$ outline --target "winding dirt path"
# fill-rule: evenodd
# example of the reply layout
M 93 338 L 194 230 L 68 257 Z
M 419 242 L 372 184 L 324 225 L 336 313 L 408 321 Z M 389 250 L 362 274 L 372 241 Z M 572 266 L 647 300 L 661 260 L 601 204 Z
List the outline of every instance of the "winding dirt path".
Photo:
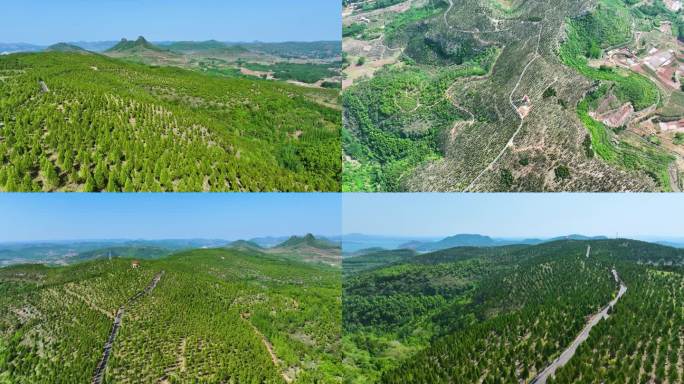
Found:
M 592 316 L 584 328 L 568 348 L 563 351 L 559 357 L 555 360 L 531 381 L 531 384 L 545 384 L 550 377 L 554 376 L 557 369 L 565 365 L 574 355 L 577 349 L 582 343 L 588 339 L 591 329 L 595 326 L 602 320 L 608 318 L 608 313 L 612 308 L 627 291 L 627 287 L 620 279 L 616 270 L 612 269 L 612 273 L 616 282 L 620 285 L 618 293 L 616 297 L 598 313 Z M 587 255 L 589 254 L 590 248 L 587 248 Z
M 541 43 L 541 38 L 544 26 L 543 23 L 540 23 L 537 44 L 534 57 L 530 60 L 524 68 L 514 88 L 509 96 L 509 103 L 519 117 L 520 119 L 520 123 L 517 129 L 493 161 L 484 169 L 480 172 L 476 178 L 472 180 L 470 184 L 464 189 L 465 192 L 469 192 L 486 172 L 490 171 L 503 156 L 508 148 L 513 146 L 515 140 L 521 131 L 524 124 L 524 117 L 520 115 L 520 113 L 515 105 L 513 101 L 513 96 L 518 89 L 523 78 L 532 64 L 542 56 L 539 51 Z
M 111 354 L 111 350 L 117 334 L 121 326 L 121 322 L 124 314 L 125 314 L 125 308 L 143 296 L 150 293 L 156 286 L 165 272 L 163 270 L 156 275 L 144 290 L 138 292 L 133 296 L 124 304 L 120 306 L 115 315 L 113 325 L 108 338 L 105 344 L 102 357 L 95 370 L 92 381 L 92 384 L 100 384 L 102 383 L 107 364 Z
M 261 339 L 263 344 L 267 350 L 276 369 L 281 370 L 279 365 L 280 361 L 275 353 L 272 345 L 268 339 L 259 330 L 259 329 L 250 322 L 245 314 L 241 314 L 241 318 L 246 322 Z M 294 380 L 285 374 L 286 373 L 281 372 L 281 375 L 287 383 L 290 383 Z

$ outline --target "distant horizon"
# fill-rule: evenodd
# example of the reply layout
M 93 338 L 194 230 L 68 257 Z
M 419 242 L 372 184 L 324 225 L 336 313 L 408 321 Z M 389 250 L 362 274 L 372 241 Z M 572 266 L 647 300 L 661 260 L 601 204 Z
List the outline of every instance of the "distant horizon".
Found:
M 15 193 L 2 193 L 0 197 L 0 211 L 4 217 L 0 222 L 0 243 L 37 242 L 116 239 L 157 239 L 161 240 L 180 239 L 249 239 L 259 237 L 266 233 L 273 237 L 286 237 L 294 234 L 323 233 L 333 236 L 339 236 L 341 229 L 340 195 L 317 193 L 298 194 L 292 193 L 171 193 L 165 194 L 147 193 L 83 194 L 39 193 L 35 194 Z
M 143 35 L 139 35 L 134 37 L 123 37 L 111 39 L 99 40 L 83 40 L 55 41 L 51 43 L 41 44 L 23 41 L 0 41 L 0 44 L 7 45 L 29 45 L 37 47 L 48 47 L 52 45 L 63 43 L 72 44 L 84 43 L 88 44 L 103 43 L 116 43 L 125 39 L 129 41 L 134 41 L 141 36 L 151 43 L 162 43 L 185 42 L 200 42 L 215 41 L 228 44 L 251 44 L 260 43 L 271 44 L 294 43 L 306 43 L 329 42 L 341 42 L 341 39 L 327 39 L 305 40 L 274 40 L 270 41 L 260 40 L 224 40 L 213 38 L 198 40 L 183 39 L 169 40 L 155 40 L 149 39 Z
M 646 239 L 684 239 L 684 229 L 679 222 L 684 215 L 684 195 L 672 194 L 632 194 L 540 193 L 483 194 L 397 193 L 359 193 L 343 195 L 343 218 L 342 233 L 373 233 L 377 235 L 411 237 L 446 237 L 455 234 L 487 234 L 492 237 L 503 238 L 550 238 L 575 234 L 587 236 L 598 236 Z
M 147 237 L 99 238 L 73 238 L 51 239 L 43 239 L 16 241 L 0 241 L 1 244 L 68 242 L 99 242 L 156 241 L 187 241 L 191 240 L 210 241 L 225 241 L 229 242 L 242 241 L 247 241 L 260 238 L 276 238 L 303 237 L 310 234 L 317 238 L 336 239 L 345 240 L 345 237 L 356 236 L 365 236 L 373 238 L 386 239 L 440 240 L 455 236 L 467 235 L 487 237 L 500 240 L 519 240 L 532 239 L 545 240 L 561 238 L 573 236 L 581 236 L 591 238 L 602 237 L 608 239 L 622 239 L 648 241 L 684 240 L 684 236 L 681 237 L 640 235 L 628 236 L 590 235 L 579 233 L 551 235 L 550 236 L 530 235 L 506 236 L 497 236 L 484 233 L 470 233 L 466 232 L 442 235 L 430 236 L 390 235 L 364 233 L 351 233 L 339 235 L 327 234 L 320 234 L 309 232 L 303 232 L 286 235 L 279 235 L 265 234 L 243 237 L 167 237 L 151 238 Z
M 188 241 L 192 240 L 203 241 L 224 241 L 228 242 L 247 241 L 254 239 L 267 238 L 278 238 L 303 237 L 309 234 L 313 234 L 317 239 L 324 238 L 328 239 L 341 237 L 338 235 L 321 235 L 308 232 L 296 233 L 289 235 L 260 235 L 244 237 L 234 238 L 195 237 L 180 237 L 158 238 L 75 238 L 71 238 L 44 240 L 45 239 L 14 241 L 0 241 L 0 245 L 7 244 L 30 244 L 53 243 L 70 243 L 93 242 L 121 242 L 144 241 L 152 242 L 155 241 Z
M 566 237 L 575 235 L 595 238 L 596 237 L 604 237 L 607 239 L 625 239 L 647 241 L 684 240 L 684 235 L 680 236 L 664 236 L 642 235 L 634 235 L 626 236 L 620 235 L 617 237 L 605 234 L 589 235 L 581 233 L 575 233 L 551 235 L 546 236 L 538 235 L 522 235 L 504 236 L 490 235 L 485 233 L 467 232 L 452 233 L 454 234 L 420 236 L 402 235 L 394 235 L 363 233 L 349 233 L 341 234 L 342 238 L 355 235 L 389 239 L 414 239 L 418 240 L 431 239 L 442 239 L 455 236 L 464 235 L 473 235 L 487 237 L 494 239 L 511 240 L 539 239 L 541 240 Z
M 146 36 L 152 41 L 204 41 L 214 39 L 221 41 L 257 41 L 268 42 L 341 40 L 341 4 L 333 1 L 307 0 L 298 0 L 296 4 L 274 0 L 258 0 L 246 3 L 228 2 L 217 0 L 200 0 L 192 2 L 176 0 L 102 0 L 95 2 L 85 2 L 81 0 L 66 0 L 57 2 L 45 0 L 28 0 L 3 4 L 4 19 L 0 27 L 0 34 L 3 40 L 41 46 L 56 44 L 48 42 L 116 41 L 125 36 Z

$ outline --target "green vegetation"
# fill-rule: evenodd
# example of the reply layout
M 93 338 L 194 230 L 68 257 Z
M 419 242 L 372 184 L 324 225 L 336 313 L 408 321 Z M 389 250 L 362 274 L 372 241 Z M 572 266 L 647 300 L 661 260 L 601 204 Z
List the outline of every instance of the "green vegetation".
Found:
M 46 51 L 51 52 L 72 52 L 85 53 L 89 53 L 88 51 L 81 48 L 77 46 L 65 43 L 59 43 L 49 46 L 46 50 Z
M 159 271 L 165 271 L 155 290 L 133 302 L 128 302 L 104 377 L 104 382 L 194 382 L 285 383 L 286 379 L 296 383 L 328 383 L 341 381 L 342 373 L 339 353 L 340 316 L 340 276 L 339 269 L 300 262 L 251 250 L 210 249 L 184 252 L 159 260 L 142 261 L 139 268 L 133 268 L 129 259 L 117 259 L 82 263 L 67 267 L 17 266 L 0 269 L 0 382 L 32 383 L 39 382 L 90 382 L 111 328 L 114 313 L 136 293 L 143 289 Z M 273 357 L 269 353 L 267 347 L 272 347 Z
M 554 170 L 555 176 L 557 180 L 565 180 L 570 178 L 571 176 L 569 168 L 565 165 L 560 165 Z
M 181 53 L 199 53 L 226 56 L 232 56 L 244 54 L 251 51 L 240 45 L 232 45 L 230 46 L 224 43 L 213 40 L 198 42 L 186 41 L 188 42 L 174 42 L 168 45 L 162 46 L 169 50 Z
M 494 50 L 459 68 L 446 68 L 429 72 L 417 66 L 404 66 L 400 68 L 388 68 L 378 71 L 372 79 L 355 85 L 343 94 L 343 102 L 349 125 L 343 129 L 342 140 L 345 153 L 354 159 L 360 161 L 361 165 L 344 164 L 343 191 L 398 191 L 403 189 L 402 177 L 427 160 L 441 158 L 441 146 L 445 130 L 454 124 L 454 117 L 466 119 L 461 110 L 457 109 L 447 97 L 447 90 L 457 78 L 486 75 L 496 55 Z
M 557 96 L 556 95 L 556 91 L 554 88 L 550 87 L 547 87 L 543 93 L 543 98 L 548 98 Z
M 636 110 L 642 110 L 651 106 L 658 106 L 661 101 L 661 95 L 656 85 L 641 75 L 631 72 L 603 67 L 599 69 L 588 67 L 586 57 L 598 57 L 602 48 L 627 42 L 630 37 L 628 11 L 621 3 L 615 0 L 603 0 L 594 12 L 568 23 L 568 40 L 561 46 L 560 56 L 564 63 L 574 68 L 584 76 L 600 82 L 601 86 L 578 104 L 577 111 L 580 119 L 591 135 L 591 147 L 603 160 L 627 169 L 645 172 L 664 190 L 670 190 L 669 165 L 675 158 L 654 145 L 649 146 L 641 142 L 621 140 L 617 144 L 607 127 L 589 116 L 590 105 L 597 102 L 609 92 L 607 84 L 611 84 L 610 91 L 622 102 L 630 102 Z M 599 50 L 598 56 L 593 53 L 595 49 Z
M 668 170 L 669 164 L 674 160 L 673 156 L 655 148 L 648 146 L 630 143 L 622 141 L 617 145 L 613 142 L 610 132 L 606 126 L 590 117 L 588 105 L 593 96 L 589 95 L 586 99 L 580 102 L 577 107 L 577 112 L 582 122 L 589 131 L 591 135 L 591 146 L 592 152 L 596 152 L 602 159 L 610 163 L 617 164 L 624 168 L 646 172 L 650 176 L 665 190 L 670 190 L 670 178 Z
M 281 80 L 293 80 L 313 84 L 320 80 L 331 77 L 336 76 L 340 63 L 326 64 L 299 64 L 282 62 L 270 65 L 251 63 L 246 63 L 242 66 L 252 70 L 266 72 L 273 72 L 274 77 Z
M 338 39 L 337 41 L 292 42 L 266 43 L 259 42 L 249 43 L 240 43 L 241 46 L 251 51 L 275 56 L 286 59 L 296 59 L 335 60 L 342 56 L 342 47 L 341 43 Z
M 367 26 L 367 24 L 359 23 L 355 23 L 347 26 L 343 26 L 343 37 L 353 37 L 357 36 L 361 34 L 366 30 Z
M 0 190 L 11 191 L 334 191 L 340 190 L 340 112 L 325 99 L 337 100 L 337 91 L 305 88 L 274 82 L 210 76 L 174 68 L 158 68 L 128 63 L 96 55 L 57 53 L 5 55 L 0 58 L 0 71 L 4 77 L 0 84 Z
M 574 358 L 564 367 L 557 372 L 553 384 L 598 382 L 607 383 L 657 382 L 678 383 L 684 381 L 680 363 L 684 348 L 682 343 L 681 324 L 684 324 L 684 314 L 681 309 L 684 302 L 684 275 L 682 269 L 670 269 L 648 268 L 626 265 L 621 268 L 621 277 L 628 286 L 628 293 L 615 307 L 608 319 L 598 324 L 593 330 L 585 346 L 580 348 Z
M 353 5 L 358 3 L 362 3 L 362 9 L 366 11 L 385 8 L 402 2 L 406 0 L 374 0 L 370 1 L 354 0 L 342 0 L 343 6 L 348 6 Z
M 681 379 L 674 363 L 684 350 L 679 340 L 684 290 L 682 268 L 670 265 L 684 265 L 684 251 L 658 245 L 628 240 L 571 241 L 564 240 L 533 246 L 511 246 L 491 248 L 453 248 L 429 254 L 397 257 L 392 262 L 369 269 L 345 271 L 343 302 L 344 335 L 342 344 L 352 383 L 374 383 L 529 382 L 567 347 L 585 325 L 587 316 L 596 313 L 614 297 L 618 289 L 610 269 L 614 267 L 628 286 L 628 292 L 611 313 L 610 321 L 599 324 L 568 366 L 560 371 L 557 383 L 605 382 L 610 383 L 641 382 L 650 380 L 676 382 Z M 590 256 L 586 257 L 587 245 L 591 245 Z M 649 355 L 655 358 L 641 359 Z
M 674 136 L 673 143 L 676 145 L 684 145 L 684 133 L 680 132 L 676 132 Z
M 344 275 L 353 274 L 362 271 L 372 269 L 389 264 L 406 260 L 416 255 L 416 252 L 411 250 L 379 250 L 360 255 L 346 258 L 342 261 Z
M 412 8 L 405 12 L 397 14 L 385 27 L 385 39 L 390 44 L 394 43 L 399 38 L 403 36 L 408 26 L 415 24 L 420 21 L 436 16 L 445 10 L 445 3 L 440 1 L 429 1 L 427 6 L 416 8 Z

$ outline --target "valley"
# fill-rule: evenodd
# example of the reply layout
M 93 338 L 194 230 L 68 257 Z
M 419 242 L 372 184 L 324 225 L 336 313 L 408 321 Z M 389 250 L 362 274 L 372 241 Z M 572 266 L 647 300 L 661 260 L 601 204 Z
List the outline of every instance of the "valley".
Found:
M 550 2 L 541 1 L 507 2 L 484 0 L 417 0 L 397 1 L 346 2 L 343 33 L 344 71 L 343 190 L 355 191 L 681 191 L 682 148 L 677 126 L 684 114 L 678 106 L 683 94 L 680 88 L 680 29 L 684 21 L 676 5 L 658 0 L 648 3 L 617 0 Z

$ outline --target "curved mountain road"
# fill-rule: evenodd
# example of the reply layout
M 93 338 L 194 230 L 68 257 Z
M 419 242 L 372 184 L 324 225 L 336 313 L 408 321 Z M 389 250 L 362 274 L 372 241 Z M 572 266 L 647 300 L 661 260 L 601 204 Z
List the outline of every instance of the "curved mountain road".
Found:
M 617 296 L 597 314 L 593 315 L 580 333 L 567 349 L 564 350 L 559 357 L 555 360 L 530 382 L 532 384 L 545 384 L 550 377 L 554 376 L 557 369 L 565 365 L 574 355 L 581 344 L 588 339 L 591 329 L 595 326 L 602 320 L 608 317 L 608 312 L 619 300 L 627 292 L 627 287 L 620 279 L 616 270 L 612 268 L 612 273 L 616 282 L 618 282 L 620 286 Z M 587 248 L 587 255 L 589 254 L 590 248 Z

